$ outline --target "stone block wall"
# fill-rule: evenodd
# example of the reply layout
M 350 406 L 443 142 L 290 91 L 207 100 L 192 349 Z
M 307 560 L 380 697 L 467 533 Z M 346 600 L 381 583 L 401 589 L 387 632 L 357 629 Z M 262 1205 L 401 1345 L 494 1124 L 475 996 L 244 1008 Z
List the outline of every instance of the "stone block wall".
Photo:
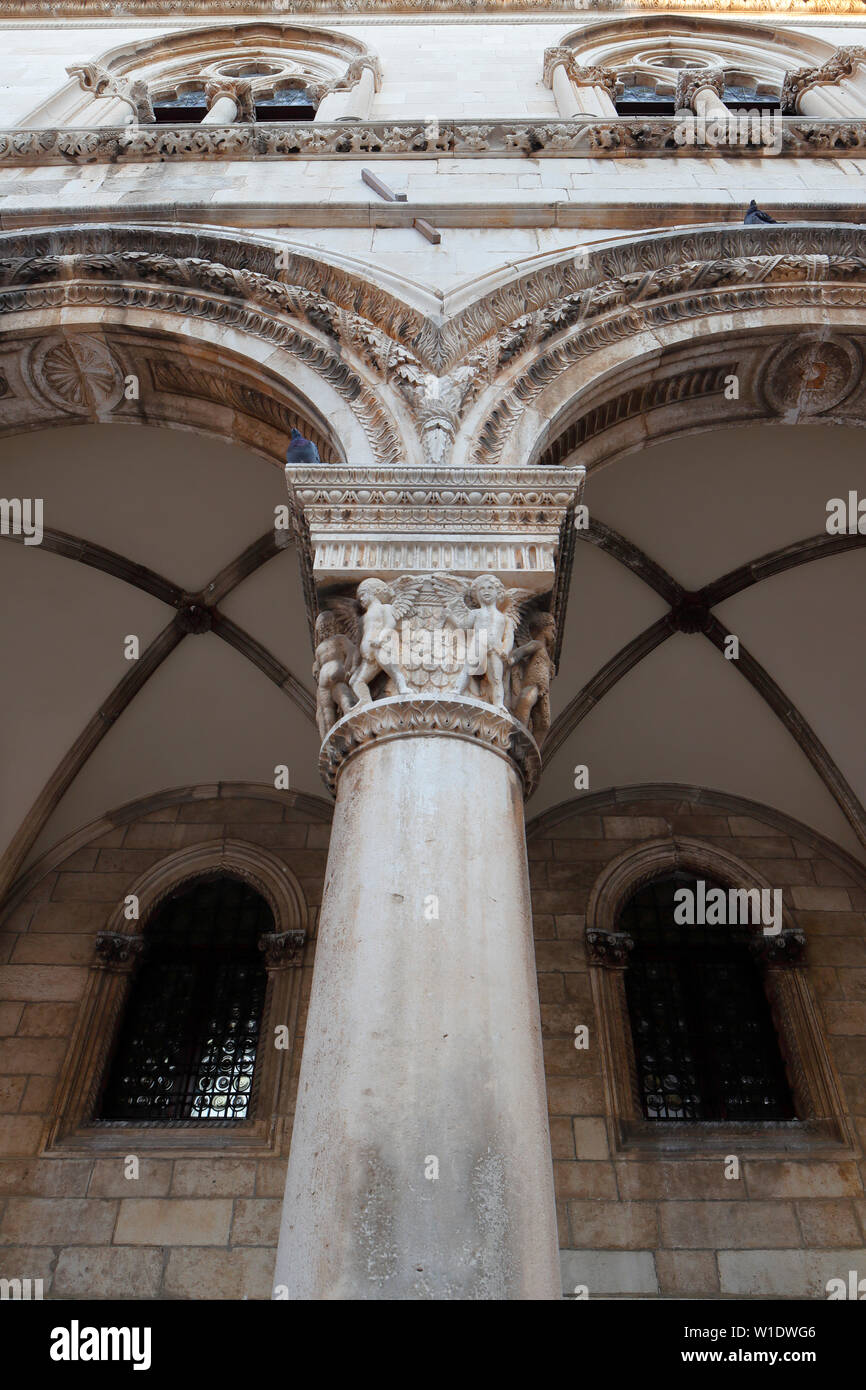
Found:
M 586 1285 L 590 1297 L 825 1297 L 826 1280 L 866 1272 L 866 1164 L 866 874 L 811 834 L 776 815 L 739 812 L 731 799 L 683 793 L 585 799 L 530 823 L 528 841 L 564 1290 Z M 326 803 L 303 797 L 262 798 L 220 786 L 128 813 L 43 875 L 0 927 L 0 1277 L 42 1279 L 45 1296 L 59 1298 L 267 1299 L 271 1294 L 273 1264 L 329 830 Z M 790 1152 L 744 1150 L 739 1180 L 724 1178 L 723 1151 L 630 1153 L 617 1149 L 610 1116 L 584 936 L 589 893 L 609 863 L 631 846 L 683 835 L 730 852 L 776 887 L 808 940 L 808 977 L 846 1107 L 850 1141 Z M 138 876 L 173 852 L 223 837 L 259 846 L 280 858 L 299 880 L 310 920 L 295 1047 L 279 1101 L 274 1142 L 256 1152 L 197 1151 L 194 1136 L 183 1150 L 141 1152 L 137 1180 L 124 1177 L 124 1156 L 137 1153 L 133 1130 L 109 1153 L 44 1147 L 99 932 Z M 583 1022 L 591 1029 L 588 1049 L 574 1047 L 574 1027 Z
M 232 788 L 215 786 L 124 818 L 48 872 L 0 924 L 0 1228 L 0 1277 L 42 1279 L 46 1298 L 266 1299 L 271 1296 L 273 1266 L 318 913 L 330 830 L 328 805 L 312 797 L 238 795 Z M 309 928 L 294 1046 L 280 1096 L 272 1146 L 237 1154 L 196 1152 L 196 1131 L 185 1148 L 175 1152 L 137 1150 L 135 1129 L 126 1131 L 109 1154 L 59 1146 L 43 1153 L 59 1091 L 63 1066 L 94 957 L 94 940 L 140 874 L 176 851 L 222 840 L 240 841 L 266 850 L 292 870 L 306 900 Z M 125 1177 L 124 1157 L 139 1155 L 138 1178 Z
M 593 1296 L 748 1297 L 825 1298 L 827 1281 L 856 1269 L 866 1277 L 866 1171 L 862 1148 L 866 1133 L 866 898 L 862 875 L 827 855 L 818 839 L 769 812 L 765 820 L 740 812 L 728 797 L 714 804 L 711 794 L 663 796 L 651 800 L 593 797 L 529 826 L 529 853 L 564 1290 L 585 1286 Z M 740 1179 L 725 1179 L 725 1151 L 693 1147 L 682 1152 L 630 1153 L 612 1143 L 599 1034 L 585 946 L 586 910 L 592 888 L 607 865 L 632 845 L 683 835 L 727 851 L 783 892 L 783 902 L 807 937 L 807 974 L 847 1110 L 851 1144 L 818 1144 L 784 1154 L 772 1145 L 740 1149 Z M 590 1047 L 575 1049 L 574 1027 L 588 1024 Z

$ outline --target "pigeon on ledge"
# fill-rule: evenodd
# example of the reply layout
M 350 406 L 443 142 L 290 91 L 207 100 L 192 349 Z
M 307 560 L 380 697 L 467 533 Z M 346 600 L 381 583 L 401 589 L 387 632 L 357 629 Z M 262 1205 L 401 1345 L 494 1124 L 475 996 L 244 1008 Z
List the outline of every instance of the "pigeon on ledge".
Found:
M 286 459 L 287 463 L 317 463 L 321 461 L 317 446 L 311 441 L 305 438 L 298 429 L 292 427 L 290 442 L 287 450 Z
M 744 219 L 744 225 L 767 224 L 775 224 L 777 220 L 758 208 L 754 199 L 752 199 L 746 212 Z

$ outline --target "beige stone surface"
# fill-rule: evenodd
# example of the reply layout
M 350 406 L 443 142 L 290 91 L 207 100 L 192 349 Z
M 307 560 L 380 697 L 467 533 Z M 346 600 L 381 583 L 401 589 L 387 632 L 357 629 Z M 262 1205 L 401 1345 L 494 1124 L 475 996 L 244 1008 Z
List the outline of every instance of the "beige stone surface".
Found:
M 223 1199 L 155 1199 L 131 1197 L 121 1201 L 114 1241 L 118 1245 L 155 1246 L 221 1246 L 227 1243 L 232 1213 L 232 1201 Z

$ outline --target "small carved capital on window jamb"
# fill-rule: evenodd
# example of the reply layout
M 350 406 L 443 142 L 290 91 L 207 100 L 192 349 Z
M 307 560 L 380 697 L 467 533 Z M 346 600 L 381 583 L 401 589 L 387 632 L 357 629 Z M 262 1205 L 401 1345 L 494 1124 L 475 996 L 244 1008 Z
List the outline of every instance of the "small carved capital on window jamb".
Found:
M 269 972 L 289 967 L 300 967 L 303 962 L 303 950 L 307 933 L 302 929 L 293 929 L 283 933 L 266 933 L 261 936 L 258 943 L 259 948 L 265 955 L 266 968 Z
M 634 939 L 627 933 L 593 929 L 589 929 L 586 933 L 589 963 L 616 970 L 624 970 L 628 964 L 628 956 L 634 946 Z
M 801 929 L 784 929 L 776 934 L 757 934 L 749 939 L 748 945 L 758 965 L 763 969 L 786 967 L 795 967 L 803 964 L 806 945 L 806 935 Z
M 145 942 L 144 937 L 110 932 L 99 932 L 96 937 L 95 944 L 96 958 L 94 963 L 96 968 L 122 974 L 130 974 L 143 953 Z

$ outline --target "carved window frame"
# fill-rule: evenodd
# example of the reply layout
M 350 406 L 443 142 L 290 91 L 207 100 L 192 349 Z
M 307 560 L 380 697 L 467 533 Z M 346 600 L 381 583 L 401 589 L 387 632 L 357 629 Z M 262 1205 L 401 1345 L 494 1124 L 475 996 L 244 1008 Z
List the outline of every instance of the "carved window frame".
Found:
M 659 1153 L 695 1157 L 740 1149 L 759 1150 L 763 1155 L 853 1147 L 842 1095 L 804 964 L 805 934 L 796 926 L 783 902 L 783 930 L 775 937 L 755 932 L 755 943 L 771 1014 L 798 1118 L 791 1121 L 649 1121 L 642 1112 L 625 979 L 632 939 L 617 928 L 620 911 L 637 889 L 677 869 L 710 876 L 725 887 L 766 889 L 772 887 L 763 877 L 727 851 L 695 839 L 677 838 L 651 841 L 612 860 L 594 884 L 587 907 L 585 930 L 591 989 L 599 1028 L 608 1122 L 613 1151 L 622 1154 Z
M 211 841 L 167 856 L 131 883 L 127 894 L 138 897 L 139 920 L 127 921 L 122 902 L 96 939 L 96 950 L 54 1104 L 44 1151 L 120 1157 L 131 1150 L 166 1156 L 215 1152 L 245 1155 L 278 1150 L 281 1139 L 296 1036 L 305 945 L 308 938 L 308 909 L 300 884 L 288 868 L 272 854 L 244 841 Z M 250 1116 L 242 1120 L 114 1121 L 96 1119 L 95 1113 L 129 995 L 133 973 L 141 953 L 147 922 L 164 898 L 187 883 L 221 874 L 239 876 L 263 896 L 274 915 L 274 932 L 261 937 L 268 977 L 252 1088 Z M 283 1023 L 288 1027 L 288 1048 L 274 1046 L 274 1029 Z

